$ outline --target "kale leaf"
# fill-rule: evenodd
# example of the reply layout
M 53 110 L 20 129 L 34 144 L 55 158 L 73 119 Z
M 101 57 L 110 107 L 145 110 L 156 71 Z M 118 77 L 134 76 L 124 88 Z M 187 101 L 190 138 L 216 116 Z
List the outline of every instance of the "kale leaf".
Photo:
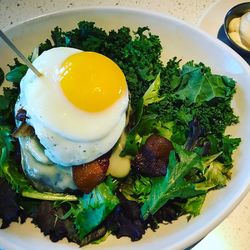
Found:
M 235 83 L 232 79 L 230 86 L 227 84 L 229 80 L 228 77 L 225 82 L 224 79 L 227 78 L 223 76 L 215 75 L 211 74 L 210 70 L 204 70 L 204 65 L 195 65 L 191 62 L 186 64 L 182 67 L 181 76 L 181 80 L 180 85 L 177 90 L 175 94 L 182 100 L 187 100 L 189 104 L 195 103 L 196 105 L 200 105 L 205 101 L 207 102 L 215 98 L 221 98 L 226 99 L 231 96 L 231 92 L 234 88 Z
M 24 65 L 21 65 L 16 67 L 6 74 L 6 80 L 14 83 L 19 83 L 23 77 L 26 73 L 28 69 L 28 66 Z
M 21 79 L 24 75 L 27 70 L 27 66 L 26 66 L 22 64 L 16 59 L 14 61 L 14 65 L 7 65 L 9 66 L 11 71 L 6 75 L 6 80 L 13 80 L 12 85 L 13 86 L 7 87 L 3 86 L 3 93 L 0 97 L 0 126 L 6 126 L 12 129 L 15 127 L 14 114 L 14 106 L 16 102 L 17 98 L 19 94 L 19 84 Z

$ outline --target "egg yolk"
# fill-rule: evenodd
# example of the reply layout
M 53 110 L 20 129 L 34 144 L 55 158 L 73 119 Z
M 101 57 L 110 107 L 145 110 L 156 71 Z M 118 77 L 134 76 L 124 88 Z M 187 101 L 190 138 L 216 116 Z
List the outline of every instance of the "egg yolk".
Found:
M 99 112 L 108 108 L 126 93 L 127 89 L 126 79 L 122 71 L 117 64 L 105 56 L 95 52 L 81 52 L 70 56 L 64 61 L 60 69 L 60 83 L 64 94 L 71 103 L 82 110 L 89 112 Z

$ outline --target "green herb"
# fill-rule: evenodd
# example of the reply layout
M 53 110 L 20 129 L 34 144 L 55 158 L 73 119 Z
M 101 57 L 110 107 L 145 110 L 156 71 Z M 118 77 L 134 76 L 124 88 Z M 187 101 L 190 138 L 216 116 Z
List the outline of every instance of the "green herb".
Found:
M 226 185 L 229 178 L 228 174 L 227 176 L 227 171 L 222 163 L 218 162 L 214 161 L 216 162 L 212 162 L 206 170 L 204 174 L 205 180 L 204 182 L 198 183 L 195 186 L 196 190 L 207 190 L 217 187 L 215 188 L 220 188 Z
M 14 83 L 19 83 L 27 71 L 28 69 L 29 68 L 25 65 L 21 65 L 17 67 L 16 67 L 8 73 L 6 75 L 6 80 Z
M 126 181 L 121 184 L 120 189 L 121 193 L 129 200 L 133 200 L 138 202 L 139 203 L 144 203 L 148 198 L 148 196 L 151 190 L 151 179 L 150 177 L 138 176 L 131 176 L 133 177 L 129 177 Z
M 164 99 L 157 103 L 153 103 L 144 108 L 144 114 L 153 113 L 158 115 L 159 120 L 166 122 L 174 122 L 177 127 L 176 131 L 177 133 L 184 128 L 184 133 L 187 133 L 188 127 L 188 123 L 195 118 L 198 120 L 206 135 L 215 134 L 217 138 L 221 138 L 225 131 L 226 127 L 238 123 L 238 117 L 235 116 L 230 105 L 233 95 L 235 92 L 235 81 L 229 78 L 212 74 L 211 69 L 201 64 L 194 64 L 193 62 L 189 62 L 180 67 L 179 62 L 172 58 L 161 71 L 160 94 Z
M 158 74 L 156 78 L 152 84 L 149 87 L 143 96 L 143 104 L 146 106 L 150 105 L 148 104 L 156 103 L 160 102 L 164 97 L 159 98 L 160 81 L 160 74 Z
M 232 84 L 230 87 L 225 84 L 224 79 L 225 77 L 217 75 L 212 75 L 211 72 L 204 72 L 203 66 L 194 66 L 193 63 L 188 63 L 183 66 L 181 74 L 181 80 L 179 88 L 175 94 L 182 100 L 187 100 L 189 104 L 195 103 L 200 106 L 205 101 L 207 102 L 217 97 L 225 99 L 230 95 L 230 91 L 232 88 Z
M 201 211 L 202 206 L 205 200 L 206 195 L 197 195 L 199 196 L 192 197 L 188 199 L 183 208 L 186 214 L 190 214 L 189 215 L 188 219 L 190 219 L 193 215 L 194 217 L 199 215 Z
M 195 153 L 184 150 L 181 146 L 175 145 L 175 150 L 170 153 L 167 173 L 165 177 L 160 177 L 152 178 L 152 186 L 150 194 L 148 198 L 143 205 L 141 209 L 142 215 L 145 220 L 150 214 L 154 214 L 168 201 L 177 197 L 182 198 L 187 198 L 204 193 L 204 191 L 195 189 L 194 183 L 188 182 L 185 178 L 191 170 L 195 168 L 199 169 L 203 167 L 202 166 L 201 158 Z M 177 153 L 180 160 L 179 163 L 176 158 L 176 154 Z
M 144 107 L 150 105 L 148 104 L 157 103 L 164 99 L 164 97 L 159 97 L 160 83 L 161 83 L 160 78 L 160 74 L 158 74 L 154 81 L 151 84 L 144 94 L 139 100 L 135 109 L 134 114 L 134 125 L 128 134 L 125 146 L 120 155 L 122 156 L 129 155 L 133 156 L 137 153 L 138 149 L 143 141 L 145 141 L 145 137 L 149 136 L 152 132 L 156 124 L 157 114 L 143 115 Z M 158 125 L 159 130 L 160 129 Z
M 98 226 L 112 211 L 119 203 L 119 199 L 117 197 L 114 193 L 114 189 L 115 187 L 109 179 L 107 181 L 100 184 L 89 194 L 84 194 L 83 197 L 79 198 L 79 202 L 77 206 L 73 206 L 68 213 L 71 217 L 72 216 L 81 239 Z
M 151 114 L 152 115 L 143 116 L 143 117 L 140 121 L 140 123 L 131 130 L 127 137 L 124 149 L 121 151 L 120 156 L 130 155 L 134 156 L 138 151 L 139 147 L 143 144 L 148 136 L 153 133 L 152 132 L 155 124 L 156 123 L 157 115 Z

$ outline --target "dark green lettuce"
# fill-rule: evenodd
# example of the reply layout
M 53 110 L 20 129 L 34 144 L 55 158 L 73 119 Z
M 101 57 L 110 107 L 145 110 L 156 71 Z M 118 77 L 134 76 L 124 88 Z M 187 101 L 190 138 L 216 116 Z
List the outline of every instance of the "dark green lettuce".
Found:
M 178 88 L 175 94 L 182 100 L 187 100 L 189 104 L 193 104 L 200 105 L 204 102 L 207 102 L 215 98 L 219 98 L 226 99 L 231 96 L 231 92 L 235 90 L 234 89 L 235 81 L 224 76 L 216 75 L 212 74 L 209 70 L 204 71 L 204 67 L 202 64 L 197 66 L 192 63 L 186 63 L 182 68 L 180 78 L 180 83 Z
M 195 153 L 188 151 L 184 150 L 181 146 L 175 145 L 175 150 L 170 153 L 168 166 L 167 173 L 165 177 L 160 177 L 152 178 L 152 186 L 151 191 L 148 198 L 142 206 L 141 210 L 143 218 L 146 219 L 150 215 L 154 214 L 165 204 L 170 200 L 176 198 L 187 198 L 206 193 L 202 190 L 196 190 L 194 183 L 188 181 L 185 178 L 191 170 L 195 168 L 200 170 L 202 167 L 202 162 L 200 156 Z M 180 159 L 178 162 L 176 153 Z
M 114 209 L 119 203 L 119 200 L 115 193 L 116 186 L 109 177 L 105 182 L 101 183 L 88 194 L 84 194 L 83 196 L 79 198 L 79 202 L 76 206 L 72 206 L 70 210 L 69 209 L 68 214 L 73 220 L 77 230 L 79 233 L 80 239 L 82 239 L 89 233 L 94 229 L 100 225 L 104 220 Z

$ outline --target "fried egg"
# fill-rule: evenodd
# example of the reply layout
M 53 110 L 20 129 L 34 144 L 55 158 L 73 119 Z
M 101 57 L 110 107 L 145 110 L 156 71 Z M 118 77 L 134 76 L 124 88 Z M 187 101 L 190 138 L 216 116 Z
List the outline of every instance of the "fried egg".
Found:
M 57 47 L 44 52 L 32 63 L 42 73 L 42 77 L 38 77 L 29 69 L 20 84 L 20 95 L 18 103 L 16 105 L 16 111 L 21 108 L 25 109 L 27 113 L 27 123 L 33 127 L 37 136 L 44 148 L 45 155 L 54 163 L 63 166 L 69 166 L 78 165 L 92 161 L 109 151 L 116 144 L 124 129 L 126 121 L 126 111 L 128 104 L 128 90 L 125 77 L 122 71 L 117 64 L 105 56 L 95 52 L 84 52 L 77 49 L 62 47 Z

